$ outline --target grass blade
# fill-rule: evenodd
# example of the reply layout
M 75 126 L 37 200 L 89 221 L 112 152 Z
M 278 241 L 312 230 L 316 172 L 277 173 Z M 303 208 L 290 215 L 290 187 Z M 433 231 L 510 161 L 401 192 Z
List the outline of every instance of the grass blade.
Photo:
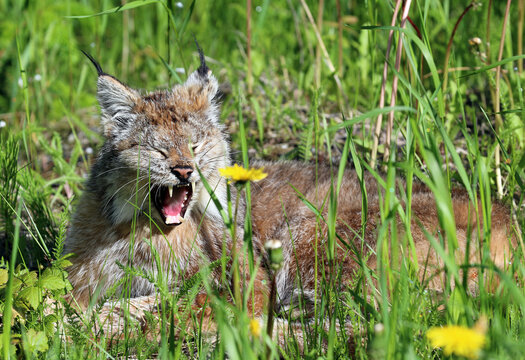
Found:
M 93 14 L 87 15 L 83 15 L 67 16 L 64 18 L 78 19 L 89 18 L 104 15 L 116 13 L 144 6 L 149 5 L 153 3 L 159 3 L 159 0 L 141 0 L 139 1 L 133 1 L 101 12 Z

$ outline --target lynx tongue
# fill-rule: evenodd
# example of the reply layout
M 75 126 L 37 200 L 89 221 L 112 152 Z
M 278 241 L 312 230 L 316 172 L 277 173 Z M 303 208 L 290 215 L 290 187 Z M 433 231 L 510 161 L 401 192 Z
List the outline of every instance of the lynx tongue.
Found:
M 176 187 L 172 190 L 166 191 L 164 198 L 161 205 L 161 210 L 165 218 L 165 224 L 179 224 L 184 221 L 182 211 L 188 196 L 188 189 L 185 187 Z

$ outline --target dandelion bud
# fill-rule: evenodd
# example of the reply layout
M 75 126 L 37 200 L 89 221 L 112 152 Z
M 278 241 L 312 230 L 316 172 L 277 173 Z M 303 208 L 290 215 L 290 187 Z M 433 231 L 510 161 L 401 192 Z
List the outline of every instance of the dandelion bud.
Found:
M 268 255 L 271 267 L 275 270 L 279 269 L 281 266 L 284 259 L 283 254 L 282 246 L 282 242 L 278 240 L 270 240 L 266 242 L 265 247 L 268 253 Z
M 479 37 L 475 37 L 468 40 L 468 41 L 471 46 L 480 46 L 482 42 L 482 41 Z
M 378 335 L 383 333 L 385 329 L 384 325 L 382 323 L 378 323 L 374 325 L 374 330 L 377 335 L 378 333 Z

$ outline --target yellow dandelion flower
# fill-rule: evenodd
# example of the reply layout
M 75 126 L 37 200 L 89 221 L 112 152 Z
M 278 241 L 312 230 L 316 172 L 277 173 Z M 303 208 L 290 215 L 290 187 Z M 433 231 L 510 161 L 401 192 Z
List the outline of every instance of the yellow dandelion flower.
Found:
M 233 166 L 219 169 L 220 175 L 232 181 L 239 182 L 254 181 L 258 181 L 263 179 L 268 175 L 263 172 L 264 168 L 257 168 L 259 169 L 254 168 L 246 169 L 236 164 Z
M 445 355 L 449 355 L 453 354 L 471 359 L 477 359 L 481 349 L 486 344 L 486 338 L 483 332 L 478 328 L 471 329 L 462 326 L 448 325 L 450 326 L 439 327 L 435 327 L 428 330 L 426 334 L 427 337 L 434 348 L 442 348 Z
M 261 333 L 261 329 L 260 324 L 256 319 L 251 319 L 249 325 L 249 330 L 253 337 L 259 337 Z

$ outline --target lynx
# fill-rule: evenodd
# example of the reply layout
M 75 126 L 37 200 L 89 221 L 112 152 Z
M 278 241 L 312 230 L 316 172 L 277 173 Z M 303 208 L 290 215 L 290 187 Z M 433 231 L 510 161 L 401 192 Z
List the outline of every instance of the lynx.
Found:
M 73 288 L 72 297 L 83 307 L 96 295 L 121 294 L 133 298 L 154 294 L 155 286 L 143 276 L 136 276 L 124 285 L 126 266 L 164 278 L 171 289 L 176 289 L 185 280 L 197 274 L 202 267 L 230 254 L 234 243 L 241 251 L 243 235 L 242 226 L 237 229 L 238 241 L 234 242 L 229 236 L 220 213 L 220 208 L 227 208 L 227 182 L 217 170 L 231 165 L 228 135 L 219 120 L 218 82 L 206 64 L 200 48 L 200 67 L 188 77 L 185 83 L 166 90 L 143 94 L 125 85 L 114 77 L 105 73 L 94 59 L 86 54 L 98 71 L 97 96 L 102 113 L 101 120 L 105 141 L 91 170 L 90 175 L 71 222 L 66 242 L 66 252 L 75 254 L 68 272 Z M 327 276 L 329 271 L 339 271 L 341 287 L 351 283 L 361 266 L 349 248 L 362 250 L 361 256 L 372 270 L 376 267 L 375 249 L 379 220 L 379 197 L 383 191 L 372 175 L 365 175 L 364 181 L 368 194 L 367 221 L 362 232 L 362 197 L 358 177 L 354 171 L 345 170 L 337 203 L 338 222 L 335 229 L 339 240 L 336 246 L 336 267 L 318 266 L 318 274 L 314 273 L 316 257 L 320 264 L 326 261 L 327 225 L 306 205 L 305 198 L 326 216 L 328 209 L 324 206 L 333 182 L 329 166 L 321 165 L 317 167 L 299 162 L 281 161 L 277 162 L 253 162 L 252 166 L 264 169 L 268 177 L 252 186 L 253 250 L 261 269 L 257 274 L 253 304 L 259 314 L 263 312 L 268 293 L 270 270 L 264 244 L 270 240 L 281 240 L 284 258 L 283 265 L 276 273 L 277 309 L 287 309 L 302 295 L 312 303 L 316 276 Z M 412 221 L 411 230 L 419 265 L 419 279 L 430 279 L 427 287 L 440 291 L 443 287 L 443 264 L 424 232 L 437 236 L 440 227 L 433 193 L 423 185 L 415 184 L 412 193 Z M 478 247 L 472 246 L 469 256 L 474 262 L 479 258 L 479 244 L 490 239 L 478 239 L 475 225 L 480 222 L 467 195 L 461 191 L 453 191 L 452 198 L 459 245 L 456 257 L 465 260 L 467 239 L 472 238 Z M 492 209 L 491 255 L 496 266 L 503 267 L 511 259 L 515 242 L 507 209 L 495 202 Z M 246 207 L 243 196 L 239 201 L 238 223 L 242 225 Z M 218 208 L 204 187 L 203 178 L 208 182 L 220 204 Z M 210 272 L 212 284 L 221 285 L 221 269 Z M 474 284 L 478 273 L 473 268 L 469 276 Z M 233 204 L 236 196 L 235 188 L 231 187 Z

